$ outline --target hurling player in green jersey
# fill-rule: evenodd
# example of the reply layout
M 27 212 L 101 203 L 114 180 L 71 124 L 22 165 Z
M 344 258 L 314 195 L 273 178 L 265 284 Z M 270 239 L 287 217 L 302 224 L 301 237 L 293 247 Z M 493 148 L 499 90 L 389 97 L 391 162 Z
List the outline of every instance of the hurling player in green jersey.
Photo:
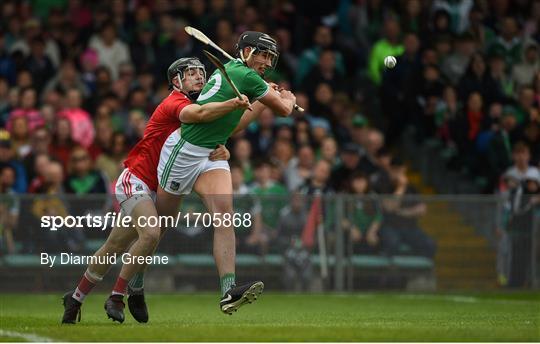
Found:
M 275 40 L 268 35 L 260 32 L 247 31 L 240 35 L 237 46 L 238 58 L 227 63 L 225 69 L 230 78 L 242 94 L 247 96 L 252 104 L 252 110 L 234 110 L 219 118 L 206 123 L 183 123 L 181 129 L 171 134 L 162 148 L 158 170 L 159 185 L 157 195 L 157 205 L 167 211 L 178 209 L 182 195 L 188 194 L 193 190 L 202 198 L 209 212 L 223 221 L 214 221 L 214 231 L 213 252 L 220 278 L 221 296 L 220 309 L 225 313 L 230 314 L 246 303 L 251 303 L 262 292 L 264 285 L 260 280 L 236 286 L 235 265 L 236 246 L 233 224 L 226 220 L 225 214 L 233 216 L 232 187 L 231 175 L 227 161 L 216 162 L 208 160 L 208 152 L 219 144 L 224 144 L 233 133 L 242 129 L 266 107 L 281 116 L 288 116 L 293 110 L 297 98 L 288 90 L 278 90 L 266 82 L 262 77 L 267 69 L 275 67 L 279 54 Z M 237 97 L 219 70 L 215 70 L 196 101 L 200 104 L 221 101 Z

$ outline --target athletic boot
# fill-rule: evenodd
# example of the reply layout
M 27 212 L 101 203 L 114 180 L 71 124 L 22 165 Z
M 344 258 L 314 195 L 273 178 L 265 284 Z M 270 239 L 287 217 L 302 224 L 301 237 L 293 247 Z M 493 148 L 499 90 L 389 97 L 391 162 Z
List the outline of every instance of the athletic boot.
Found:
M 123 323 L 125 319 L 124 312 L 125 305 L 123 301 L 123 296 L 115 294 L 116 295 L 110 295 L 106 301 L 104 307 L 106 311 L 108 318 L 110 318 L 121 323 Z
M 78 320 L 80 323 L 81 317 L 81 307 L 82 303 L 81 303 L 72 297 L 74 291 L 70 291 L 65 294 L 62 299 L 63 300 L 64 312 L 62 320 L 62 324 L 75 324 Z
M 149 317 L 146 302 L 145 303 L 144 288 L 140 291 L 134 291 L 128 286 L 128 307 L 131 314 L 135 320 L 141 323 L 145 323 L 148 322 Z
M 264 283 L 261 281 L 257 281 L 253 282 L 250 282 L 240 286 L 233 286 L 221 299 L 220 304 L 220 308 L 223 313 L 231 315 L 232 313 L 237 311 L 240 307 L 247 303 L 251 303 L 257 299 L 257 298 L 262 292 L 264 288 Z

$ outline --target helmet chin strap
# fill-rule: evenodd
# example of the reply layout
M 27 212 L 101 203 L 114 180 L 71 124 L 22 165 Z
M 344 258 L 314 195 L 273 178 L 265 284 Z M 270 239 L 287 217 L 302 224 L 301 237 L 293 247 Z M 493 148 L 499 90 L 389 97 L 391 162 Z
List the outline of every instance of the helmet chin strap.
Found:
M 179 83 L 179 87 L 181 91 L 183 89 L 183 85 L 182 80 L 180 74 L 181 73 L 177 73 L 177 78 Z
M 190 100 L 195 101 L 198 97 L 200 93 L 200 91 L 188 91 L 184 89 L 184 86 L 180 77 L 180 73 L 178 73 L 177 76 L 179 84 L 179 87 L 174 86 L 173 88 L 177 91 L 182 93 L 186 95 Z
M 240 56 L 243 62 L 247 63 L 248 61 L 252 56 L 256 48 L 250 47 L 251 48 L 249 53 L 247 57 L 244 57 L 243 52 L 243 50 L 240 50 Z

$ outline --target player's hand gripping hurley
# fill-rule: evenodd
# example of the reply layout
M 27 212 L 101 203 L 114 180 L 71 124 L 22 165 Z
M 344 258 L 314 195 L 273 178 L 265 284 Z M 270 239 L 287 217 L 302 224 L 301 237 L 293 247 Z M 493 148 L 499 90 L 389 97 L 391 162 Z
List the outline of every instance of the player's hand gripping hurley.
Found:
M 203 33 L 201 31 L 190 26 L 186 26 L 185 31 L 191 36 L 195 38 L 204 44 L 209 45 L 223 54 L 227 59 L 231 60 L 235 59 L 211 40 Z M 220 70 L 235 92 L 239 98 L 241 98 L 238 90 L 232 82 L 225 71 L 223 64 L 213 55 L 206 51 L 204 51 L 205 54 L 216 67 Z M 303 113 L 304 109 L 296 104 L 295 103 L 294 109 Z

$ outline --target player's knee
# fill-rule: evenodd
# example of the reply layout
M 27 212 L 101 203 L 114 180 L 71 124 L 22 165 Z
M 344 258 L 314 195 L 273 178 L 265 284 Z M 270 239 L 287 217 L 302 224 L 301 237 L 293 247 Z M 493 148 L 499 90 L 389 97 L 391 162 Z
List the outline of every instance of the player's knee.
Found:
M 107 252 L 121 253 L 126 251 L 128 247 L 131 242 L 130 240 L 124 240 L 120 238 L 109 238 L 106 245 L 107 245 Z

